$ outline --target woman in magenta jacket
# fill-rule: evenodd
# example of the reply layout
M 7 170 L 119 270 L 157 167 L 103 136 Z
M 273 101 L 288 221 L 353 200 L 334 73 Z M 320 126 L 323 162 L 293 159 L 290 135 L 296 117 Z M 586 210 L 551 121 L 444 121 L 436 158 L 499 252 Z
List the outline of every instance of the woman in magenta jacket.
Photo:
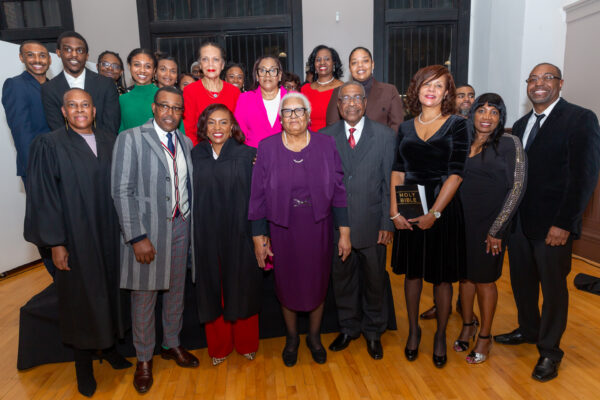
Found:
M 267 137 L 278 133 L 282 131 L 281 123 L 279 115 L 279 104 L 286 91 L 280 84 L 282 73 L 282 67 L 280 61 L 276 58 L 268 56 L 263 56 L 256 61 L 253 68 L 253 90 L 242 93 L 238 99 L 234 115 L 246 137 L 245 145 L 257 148 L 260 141 Z

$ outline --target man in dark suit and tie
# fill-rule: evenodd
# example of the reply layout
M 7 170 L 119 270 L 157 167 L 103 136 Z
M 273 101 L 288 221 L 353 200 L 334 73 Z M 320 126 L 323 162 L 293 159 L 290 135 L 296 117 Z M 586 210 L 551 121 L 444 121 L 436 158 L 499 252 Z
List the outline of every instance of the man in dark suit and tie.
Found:
M 338 256 L 333 259 L 332 280 L 341 332 L 328 348 L 333 351 L 340 351 L 347 347 L 351 340 L 358 338 L 362 332 L 366 339 L 368 353 L 376 360 L 383 358 L 383 350 L 379 336 L 387 329 L 389 287 L 385 268 L 386 246 L 392 239 L 393 223 L 389 220 L 390 178 L 394 158 L 395 134 L 391 129 L 364 116 L 367 102 L 363 86 L 359 82 L 350 81 L 341 86 L 338 95 L 338 107 L 342 120 L 319 131 L 335 138 L 337 147 L 344 169 L 344 182 L 347 191 L 348 211 L 351 229 L 352 249 L 350 256 L 343 262 Z
M 42 100 L 47 121 L 51 130 L 55 130 L 65 125 L 64 118 L 61 111 L 64 93 L 72 88 L 79 88 L 89 93 L 92 97 L 96 110 L 95 125 L 98 129 L 117 134 L 120 124 L 120 108 L 116 86 L 111 79 L 100 75 L 86 68 L 85 64 L 88 58 L 88 45 L 85 39 L 76 32 L 69 31 L 61 33 L 57 41 L 57 54 L 61 59 L 63 66 L 63 71 L 42 87 Z
M 7 122 L 12 134 L 17 153 L 17 175 L 21 177 L 25 186 L 26 180 L 26 174 L 30 145 L 34 138 L 41 134 L 50 132 L 44 113 L 41 95 L 41 88 L 47 82 L 46 74 L 51 64 L 51 58 L 45 46 L 37 41 L 30 40 L 21 44 L 19 48 L 19 57 L 25 68 L 24 72 L 12 78 L 7 79 L 4 83 L 2 91 L 2 101 L 5 111 Z M 39 251 L 45 266 L 50 275 L 54 277 L 56 270 L 49 250 L 40 248 Z
M 508 240 L 511 283 L 517 307 L 519 327 L 510 333 L 495 336 L 495 341 L 504 344 L 536 343 L 540 356 L 532 374 L 533 379 L 544 382 L 556 377 L 559 365 L 564 353 L 559 346 L 567 322 L 568 294 L 566 279 L 571 269 L 571 255 L 573 240 L 578 239 L 581 233 L 582 215 L 597 183 L 600 164 L 600 130 L 596 115 L 591 111 L 570 103 L 559 97 L 563 82 L 560 68 L 548 63 L 541 63 L 534 67 L 527 79 L 527 94 L 533 105 L 533 110 L 516 122 L 513 127 L 513 134 L 521 139 L 528 156 L 528 181 L 527 188 L 515 220 L 515 227 Z M 541 315 L 538 305 L 540 284 L 542 289 L 543 301 Z

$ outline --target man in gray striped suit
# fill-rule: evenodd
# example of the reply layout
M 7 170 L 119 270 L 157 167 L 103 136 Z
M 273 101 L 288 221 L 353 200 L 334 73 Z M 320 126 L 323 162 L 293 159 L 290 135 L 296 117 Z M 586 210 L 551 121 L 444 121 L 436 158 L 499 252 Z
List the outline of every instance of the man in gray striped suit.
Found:
M 338 107 L 342 120 L 319 131 L 334 137 L 344 171 L 344 183 L 347 192 L 348 210 L 351 229 L 352 250 L 350 256 L 344 261 L 334 256 L 331 278 L 338 310 L 340 333 L 328 348 L 333 351 L 343 350 L 362 333 L 366 340 L 367 350 L 372 358 L 378 360 L 384 357 L 380 337 L 387 327 L 389 311 L 388 304 L 391 293 L 385 268 L 386 246 L 392 239 L 393 223 L 389 220 L 390 197 L 390 180 L 393 162 L 396 136 L 391 129 L 364 116 L 367 102 L 363 86 L 359 82 L 349 81 L 340 87 L 338 94 Z
M 158 291 L 164 291 L 162 309 L 163 339 L 160 353 L 162 358 L 175 360 L 181 367 L 198 367 L 198 359 L 180 346 L 179 338 L 182 322 L 186 269 L 191 240 L 192 167 L 190 154 L 193 142 L 177 130 L 183 111 L 183 96 L 179 89 L 172 87 L 163 87 L 156 92 L 152 109 L 154 117 L 143 125 L 122 132 L 117 138 L 113 153 L 112 174 L 112 195 L 119 218 L 122 232 L 121 249 L 121 288 L 131 290 L 133 339 L 138 361 L 133 383 L 138 392 L 146 393 L 152 385 L 152 358 L 155 347 L 155 319 L 154 310 Z

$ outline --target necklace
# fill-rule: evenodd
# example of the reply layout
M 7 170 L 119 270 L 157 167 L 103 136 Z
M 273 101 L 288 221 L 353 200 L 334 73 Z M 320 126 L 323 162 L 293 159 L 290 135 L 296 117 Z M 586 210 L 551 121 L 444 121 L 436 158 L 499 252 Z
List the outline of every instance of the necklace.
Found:
M 426 125 L 430 124 L 435 121 L 440 117 L 442 116 L 442 115 L 441 111 L 438 115 L 429 121 L 425 122 L 421 119 L 422 113 L 418 115 L 418 120 L 422 125 Z
M 285 147 L 291 150 L 288 143 L 287 136 L 286 132 L 284 130 L 283 133 Z M 309 142 L 309 138 L 308 131 L 306 131 L 306 146 L 308 146 Z M 302 163 L 303 161 L 303 159 L 298 159 L 300 160 L 293 159 L 293 161 L 297 164 Z
M 323 86 L 328 84 L 334 81 L 335 77 L 333 77 L 328 81 L 324 82 L 320 82 L 318 79 L 316 82 L 318 85 L 322 85 Z

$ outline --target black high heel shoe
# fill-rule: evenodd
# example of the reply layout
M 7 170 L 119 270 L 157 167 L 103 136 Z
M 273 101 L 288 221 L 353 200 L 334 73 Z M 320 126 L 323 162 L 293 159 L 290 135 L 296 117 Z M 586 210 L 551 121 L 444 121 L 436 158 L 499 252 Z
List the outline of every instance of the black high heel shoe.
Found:
M 421 328 L 419 327 L 417 334 L 417 341 L 418 341 L 416 349 L 409 349 L 407 345 L 404 350 L 404 351 L 406 359 L 411 362 L 416 360 L 418 356 L 418 350 L 421 338 Z
M 87 397 L 92 397 L 97 387 L 93 372 L 92 356 L 92 352 L 86 350 L 74 349 L 75 367 L 78 389 L 81 394 Z
M 443 368 L 445 365 L 447 361 L 447 356 L 445 352 L 443 355 L 439 356 L 435 354 L 435 343 L 436 339 L 434 335 L 434 353 L 432 357 L 434 365 L 438 368 Z M 445 333 L 444 335 L 444 345 L 445 343 Z
M 283 350 L 282 355 L 282 359 L 285 366 L 290 367 L 294 366 L 297 362 L 297 358 L 299 345 L 299 336 L 291 337 L 287 336 L 286 339 L 286 345 Z M 288 350 L 288 344 L 293 342 L 295 340 L 295 345 L 292 350 Z
M 463 352 L 469 349 L 470 343 L 471 340 L 475 340 L 477 333 L 477 328 L 479 324 L 477 319 L 474 319 L 472 322 L 467 324 L 463 323 L 463 327 L 468 327 L 475 326 L 476 328 L 472 336 L 469 336 L 469 340 L 468 341 L 458 340 L 460 339 L 455 340 L 453 347 L 454 351 L 459 352 Z
M 327 358 L 327 354 L 322 344 L 320 348 L 313 347 L 312 342 L 307 334 L 306 341 L 307 346 L 311 353 L 312 357 L 315 362 L 319 364 L 323 364 L 325 363 Z
M 111 348 L 100 352 L 98 356 L 99 358 L 99 362 L 102 363 L 104 359 L 110 364 L 112 368 L 116 370 L 125 369 L 131 367 L 132 363 L 127 360 L 127 359 L 117 352 L 116 348 L 114 346 Z

